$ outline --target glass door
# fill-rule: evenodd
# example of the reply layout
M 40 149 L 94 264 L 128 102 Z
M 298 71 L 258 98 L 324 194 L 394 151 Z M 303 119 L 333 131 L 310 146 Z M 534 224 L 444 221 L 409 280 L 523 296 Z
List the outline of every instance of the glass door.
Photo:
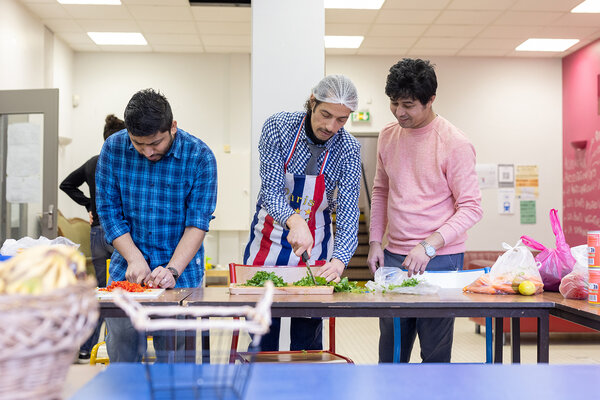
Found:
M 52 239 L 57 235 L 57 217 L 56 213 L 58 169 L 58 89 L 37 89 L 35 90 L 22 90 L 0 91 L 0 152 L 2 156 L 0 164 L 0 244 L 9 238 L 17 239 L 27 236 L 34 238 L 42 236 Z

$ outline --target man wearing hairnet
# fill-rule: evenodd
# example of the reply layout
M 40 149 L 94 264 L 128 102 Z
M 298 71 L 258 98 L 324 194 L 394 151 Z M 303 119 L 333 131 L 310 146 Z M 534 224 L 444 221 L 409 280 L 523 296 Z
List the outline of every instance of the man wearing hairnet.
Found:
M 322 79 L 313 90 L 305 105 L 305 112 L 280 112 L 268 118 L 264 124 L 259 144 L 261 185 L 255 214 L 250 230 L 250 237 L 244 253 L 244 263 L 251 265 L 299 265 L 302 261 L 301 256 L 306 250 L 312 264 L 320 260 L 325 263 L 318 274 L 330 281 L 339 281 L 340 277 L 357 247 L 358 220 L 359 216 L 358 199 L 360 187 L 360 143 L 343 128 L 352 111 L 356 110 L 358 103 L 357 91 L 353 83 L 344 75 L 329 75 Z M 320 318 L 292 318 L 290 350 L 322 350 L 322 327 Z M 270 332 L 262 338 L 261 348 L 264 352 L 278 350 L 279 344 L 280 319 L 274 317 Z M 336 230 L 335 239 L 332 230 L 332 214 L 336 211 Z

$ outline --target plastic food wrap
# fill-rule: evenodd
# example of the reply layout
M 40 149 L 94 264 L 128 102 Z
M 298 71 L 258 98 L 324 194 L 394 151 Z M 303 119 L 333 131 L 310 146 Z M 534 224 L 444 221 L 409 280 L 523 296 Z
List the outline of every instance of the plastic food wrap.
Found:
M 571 248 L 571 255 L 575 258 L 576 262 L 573 268 L 573 271 L 566 275 L 562 280 L 559 287 L 559 291 L 565 298 L 572 299 L 587 299 L 589 287 L 588 288 L 589 275 L 587 261 L 587 245 L 583 245 Z

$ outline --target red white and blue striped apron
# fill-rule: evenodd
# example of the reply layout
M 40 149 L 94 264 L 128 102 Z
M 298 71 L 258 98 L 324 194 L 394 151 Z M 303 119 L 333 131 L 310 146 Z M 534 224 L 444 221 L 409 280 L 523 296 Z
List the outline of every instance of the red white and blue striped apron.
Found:
M 288 202 L 295 211 L 306 220 L 314 241 L 311 257 L 312 264 L 318 260 L 329 260 L 333 252 L 333 240 L 331 220 L 326 193 L 325 179 L 323 173 L 329 157 L 329 151 L 327 151 L 318 175 L 300 175 L 288 173 L 287 168 L 298 143 L 305 121 L 304 117 L 295 137 L 284 166 L 285 176 L 285 191 Z M 291 246 L 287 240 L 289 230 L 285 229 L 270 216 L 264 208 L 258 205 L 250 230 L 250 239 L 244 253 L 244 264 L 251 265 L 283 266 L 288 265 L 300 265 L 301 259 L 295 255 Z

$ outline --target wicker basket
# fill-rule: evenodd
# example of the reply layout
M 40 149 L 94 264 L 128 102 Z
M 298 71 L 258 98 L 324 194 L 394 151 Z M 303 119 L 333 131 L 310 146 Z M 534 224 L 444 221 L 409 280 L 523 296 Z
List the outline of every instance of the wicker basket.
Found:
M 97 323 L 99 312 L 93 282 L 82 282 L 77 284 L 42 295 L 0 295 L 0 399 L 18 400 L 23 399 L 55 399 L 60 398 L 67 372 L 80 346 L 91 333 Z

